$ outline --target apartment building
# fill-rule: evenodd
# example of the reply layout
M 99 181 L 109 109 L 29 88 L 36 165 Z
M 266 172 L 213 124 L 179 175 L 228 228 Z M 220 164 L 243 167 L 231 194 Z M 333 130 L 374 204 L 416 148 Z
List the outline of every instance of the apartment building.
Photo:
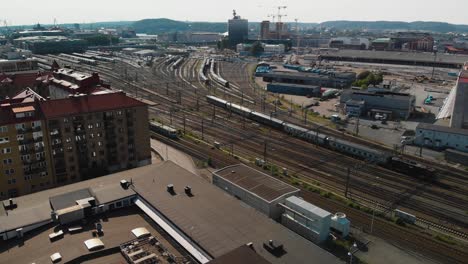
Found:
M 39 191 L 51 187 L 54 181 L 52 172 L 50 156 L 46 147 L 48 144 L 47 137 L 44 137 L 44 130 L 45 124 L 40 111 L 35 103 L 25 103 L 14 100 L 10 100 L 9 104 L 2 102 L 0 109 L 0 157 L 1 163 L 0 198 L 13 197 L 22 194 Z
M 2 172 L 0 182 L 0 199 L 16 196 L 70 183 L 105 175 L 109 173 L 150 164 L 151 156 L 149 140 L 148 117 L 147 106 L 143 103 L 127 96 L 122 92 L 110 92 L 94 95 L 72 95 L 67 98 L 54 100 L 46 100 L 38 95 L 32 98 L 29 93 L 27 98 L 14 98 L 2 101 L 0 115 L 0 156 Z

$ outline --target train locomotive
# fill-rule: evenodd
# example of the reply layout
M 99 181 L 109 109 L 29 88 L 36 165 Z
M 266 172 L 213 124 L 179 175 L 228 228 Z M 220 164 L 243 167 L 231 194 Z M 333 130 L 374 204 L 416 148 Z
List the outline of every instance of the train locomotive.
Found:
M 415 162 L 405 160 L 395 156 L 387 152 L 370 148 L 366 146 L 331 136 L 321 133 L 317 130 L 311 130 L 294 124 L 288 123 L 280 119 L 257 112 L 250 109 L 213 96 L 207 96 L 207 102 L 214 105 L 250 119 L 261 124 L 283 131 L 288 134 L 306 141 L 311 142 L 344 154 L 362 159 L 411 176 L 420 176 L 426 178 L 430 178 L 435 175 L 435 170 Z
M 178 137 L 178 131 L 175 129 L 171 127 L 167 126 L 155 121 L 151 121 L 149 125 L 150 126 L 150 130 L 156 133 L 163 135 L 172 139 L 177 139 Z

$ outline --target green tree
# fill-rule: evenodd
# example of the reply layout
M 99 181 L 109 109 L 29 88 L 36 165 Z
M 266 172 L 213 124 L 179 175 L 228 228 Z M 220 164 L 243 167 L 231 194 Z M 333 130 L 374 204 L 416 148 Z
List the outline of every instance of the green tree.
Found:
M 261 42 L 257 41 L 253 43 L 250 49 L 250 51 L 253 56 L 257 56 L 261 55 L 264 51 L 264 49 Z

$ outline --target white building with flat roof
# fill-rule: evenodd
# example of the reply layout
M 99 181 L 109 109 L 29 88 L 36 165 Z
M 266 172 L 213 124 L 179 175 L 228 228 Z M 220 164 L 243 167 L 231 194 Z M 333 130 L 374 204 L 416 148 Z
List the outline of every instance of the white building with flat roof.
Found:
M 329 235 L 332 215 L 331 213 L 323 209 L 303 200 L 303 199 L 296 196 L 288 197 L 283 205 L 285 211 L 281 219 L 282 224 L 304 237 L 314 242 L 319 243 L 325 241 Z

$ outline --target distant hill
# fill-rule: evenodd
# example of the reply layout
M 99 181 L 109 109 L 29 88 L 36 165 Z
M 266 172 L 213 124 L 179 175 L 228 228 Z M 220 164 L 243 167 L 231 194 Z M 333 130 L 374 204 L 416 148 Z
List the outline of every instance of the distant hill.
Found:
M 358 29 L 381 30 L 400 30 L 423 31 L 428 31 L 441 33 L 456 32 L 468 32 L 468 25 L 458 25 L 442 22 L 425 22 L 421 21 L 411 22 L 389 21 L 328 21 L 320 24 L 321 26 L 326 27 L 332 27 L 338 29 L 347 29 L 351 30 Z
M 217 32 L 221 33 L 227 31 L 227 23 L 217 22 L 183 22 L 162 18 L 160 19 L 147 19 L 134 22 L 132 26 L 137 33 L 156 34 L 171 32 L 197 31 L 212 32 Z

